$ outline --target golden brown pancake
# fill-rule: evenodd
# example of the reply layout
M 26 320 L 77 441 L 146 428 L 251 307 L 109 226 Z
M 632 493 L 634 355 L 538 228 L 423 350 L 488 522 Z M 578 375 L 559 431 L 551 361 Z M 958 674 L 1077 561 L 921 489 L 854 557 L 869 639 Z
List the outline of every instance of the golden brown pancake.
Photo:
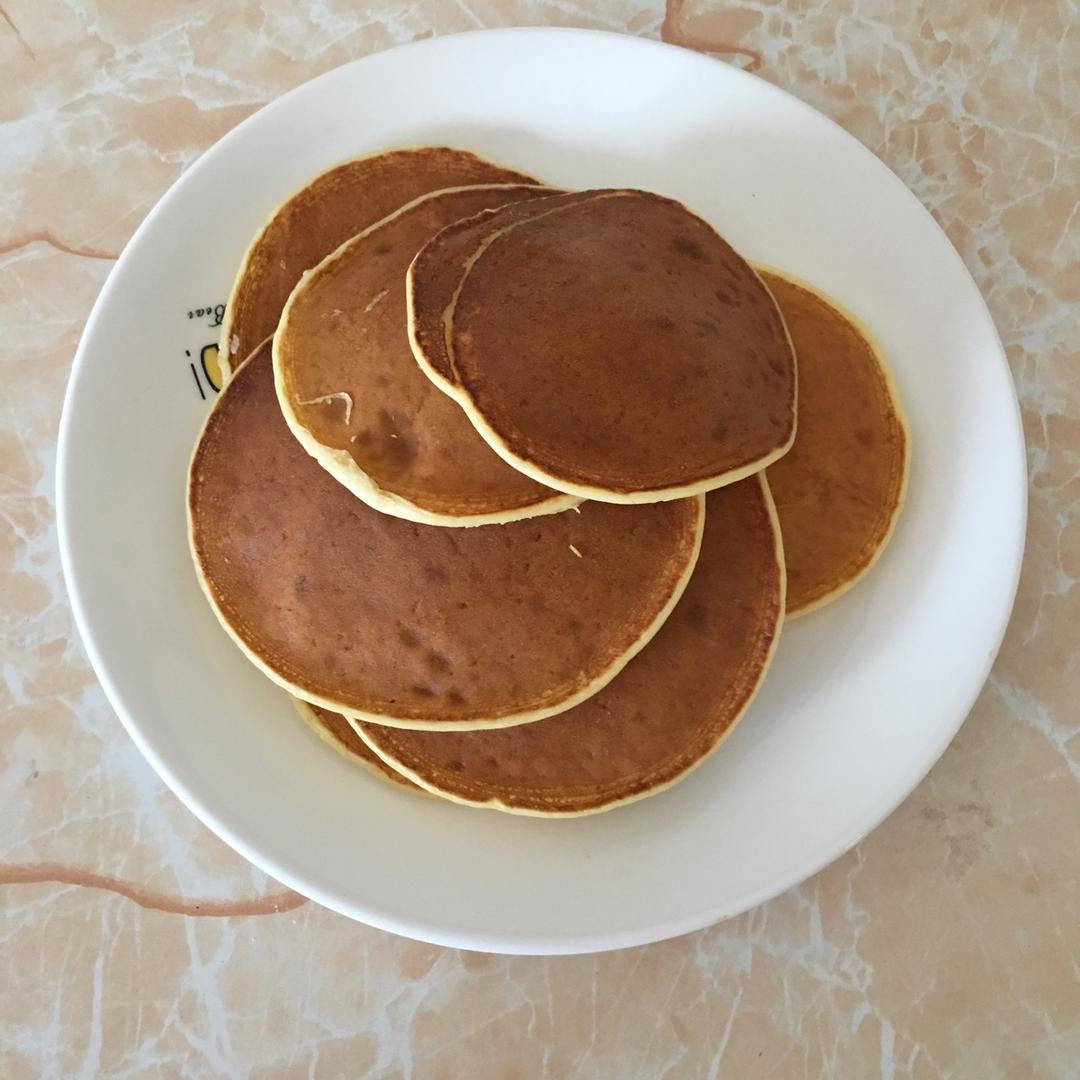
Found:
M 226 377 L 237 358 L 247 357 L 267 336 L 273 335 L 286 300 L 302 275 L 351 237 L 418 196 L 442 188 L 474 184 L 535 182 L 525 174 L 491 163 L 467 151 L 446 147 L 422 147 L 380 153 L 337 165 L 303 186 L 278 208 L 256 236 L 243 259 L 225 310 L 220 339 L 219 362 Z
M 403 731 L 366 723 L 355 726 L 378 754 L 421 786 L 455 801 L 525 814 L 562 815 L 596 812 L 658 792 L 683 777 L 719 744 L 748 706 L 764 676 L 774 651 L 784 611 L 784 569 L 778 528 L 763 474 L 708 494 L 708 513 L 699 563 L 685 594 L 653 641 L 603 690 L 572 710 L 538 723 L 496 731 L 450 732 Z
M 437 389 L 416 364 L 408 336 L 405 297 L 405 274 L 418 249 L 447 225 L 485 209 L 532 198 L 545 189 L 534 186 L 497 185 L 450 189 L 421 196 L 350 240 L 303 277 L 286 304 L 274 342 L 274 362 L 279 400 L 285 419 L 303 446 L 331 475 L 375 509 L 424 524 L 461 526 L 499 523 L 564 510 L 579 500 L 536 483 L 500 459 L 478 434 L 460 408 Z
M 465 410 L 482 435 L 499 454 L 534 479 L 569 493 L 610 502 L 648 502 L 704 491 L 740 479 L 772 463 L 787 450 L 795 433 L 796 361 L 778 308 L 756 272 L 706 223 L 678 203 L 646 192 L 610 191 L 509 226 L 483 242 L 471 260 L 448 316 L 451 358 Z
M 696 561 L 705 512 L 702 498 L 635 508 L 586 504 L 580 510 L 507 525 L 461 530 L 420 525 L 374 511 L 355 498 L 307 455 L 289 430 L 278 407 L 269 348 L 265 346 L 235 372 L 209 414 L 191 464 L 188 492 L 190 540 L 200 582 L 220 622 L 255 664 L 296 696 L 355 718 L 408 727 L 475 729 L 537 720 L 571 707 L 605 686 L 659 628 L 680 596 Z
M 382 760 L 356 733 L 348 720 L 340 714 L 308 703 L 298 698 L 290 697 L 296 709 L 302 718 L 321 739 L 349 760 L 382 779 L 414 792 L 429 794 L 402 774 Z
M 868 334 L 854 320 L 809 287 L 772 272 L 761 273 L 782 310 L 799 358 L 798 434 L 790 453 L 767 470 L 783 533 L 788 573 L 787 611 L 791 615 L 809 611 L 842 594 L 869 570 L 889 539 L 905 496 L 910 442 L 899 402 L 883 361 Z
M 558 192 L 554 190 L 539 197 L 488 210 L 447 226 L 427 243 L 417 254 L 407 272 L 407 305 L 410 339 L 415 358 L 430 379 L 451 396 L 457 397 L 458 389 L 447 345 L 445 316 L 464 274 L 466 264 L 482 241 L 505 227 L 585 198 L 593 198 L 593 192 Z

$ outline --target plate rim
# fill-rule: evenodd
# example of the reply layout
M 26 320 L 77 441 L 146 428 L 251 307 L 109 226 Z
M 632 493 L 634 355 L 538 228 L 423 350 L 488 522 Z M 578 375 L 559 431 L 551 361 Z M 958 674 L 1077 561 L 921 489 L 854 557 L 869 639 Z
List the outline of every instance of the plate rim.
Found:
M 866 838 L 907 799 L 941 757 L 972 710 L 987 681 L 1003 641 L 1014 605 L 1024 556 L 1028 508 L 1026 448 L 1018 396 L 1007 357 L 987 304 L 965 263 L 931 213 L 894 171 L 841 125 L 791 93 L 758 76 L 698 52 L 653 39 L 595 29 L 560 27 L 506 27 L 473 30 L 405 43 L 358 58 L 319 74 L 266 103 L 208 148 L 179 175 L 155 203 L 124 246 L 95 301 L 81 335 L 68 376 L 58 432 L 55 474 L 55 514 L 62 573 L 79 639 L 107 699 L 139 751 L 179 800 L 200 822 L 252 864 L 281 884 L 333 911 L 375 928 L 441 946 L 517 955 L 562 955 L 601 952 L 648 944 L 693 932 L 748 911 L 816 875 Z M 748 80 L 831 126 L 876 162 L 882 177 L 901 189 L 943 236 L 971 282 L 1011 391 L 1011 431 L 1000 436 L 1013 442 L 1016 453 L 1016 508 L 1005 602 L 997 617 L 992 649 L 986 651 L 975 686 L 965 697 L 966 704 L 925 750 L 907 783 L 881 800 L 875 811 L 820 855 L 743 897 L 737 906 L 697 905 L 692 913 L 642 928 L 558 937 L 524 934 L 490 936 L 442 930 L 437 924 L 404 920 L 332 894 L 305 880 L 254 847 L 186 785 L 150 744 L 137 717 L 124 706 L 124 695 L 99 650 L 77 572 L 69 518 L 69 459 L 74 450 L 72 417 L 91 342 L 137 241 L 151 229 L 178 187 L 211 163 L 217 152 L 287 99 L 343 72 L 388 54 L 444 48 L 448 42 L 479 37 L 491 39 L 551 38 L 617 42 L 625 48 L 679 54 L 683 62 L 721 64 L 734 80 Z

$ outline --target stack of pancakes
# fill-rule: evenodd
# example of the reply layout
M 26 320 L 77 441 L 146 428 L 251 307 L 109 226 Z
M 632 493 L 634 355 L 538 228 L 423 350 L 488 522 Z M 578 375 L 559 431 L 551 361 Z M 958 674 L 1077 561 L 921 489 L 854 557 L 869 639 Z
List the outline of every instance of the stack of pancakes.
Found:
M 388 779 L 470 805 L 545 816 L 595 812 L 658 792 L 702 762 L 743 714 L 766 675 L 784 619 L 828 603 L 865 574 L 887 541 L 903 500 L 908 462 L 907 430 L 883 361 L 863 328 L 809 286 L 749 265 L 708 223 L 674 200 L 629 188 L 565 192 L 462 150 L 428 146 L 342 163 L 293 194 L 256 236 L 243 261 L 227 308 L 221 348 L 228 380 L 196 444 L 188 485 L 190 540 L 198 577 L 217 619 L 252 662 L 293 695 L 302 716 L 331 744 Z

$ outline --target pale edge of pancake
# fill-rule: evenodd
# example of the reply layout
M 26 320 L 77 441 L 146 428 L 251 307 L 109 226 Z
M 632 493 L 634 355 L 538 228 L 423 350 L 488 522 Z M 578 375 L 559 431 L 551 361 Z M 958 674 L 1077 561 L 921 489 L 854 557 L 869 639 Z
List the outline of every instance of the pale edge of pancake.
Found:
M 797 361 L 793 344 L 780 308 L 757 271 L 747 262 L 748 266 L 757 278 L 777 313 L 784 331 L 795 372 L 794 391 L 791 404 L 792 422 L 789 438 L 762 457 L 733 470 L 683 485 L 620 492 L 567 480 L 544 470 L 531 461 L 516 455 L 478 409 L 465 387 L 458 385 L 448 388 L 445 378 L 435 379 L 436 384 L 459 403 L 480 435 L 501 458 L 520 472 L 541 484 L 580 498 L 615 504 L 649 504 L 694 496 L 746 479 L 773 464 L 789 451 L 795 440 L 797 428 Z M 448 335 L 448 355 L 453 366 L 453 351 L 450 347 L 449 335 L 455 309 L 464 283 L 472 267 L 495 240 L 513 229 L 549 215 L 540 215 L 525 222 L 514 223 L 486 237 L 468 259 L 454 295 L 443 316 Z M 620 197 L 624 191 L 600 194 L 598 198 Z M 711 226 L 683 204 L 678 203 L 689 213 Z M 430 364 L 420 363 L 421 369 L 430 375 Z M 550 214 L 559 213 L 563 208 L 555 208 Z
M 423 372 L 436 387 L 460 405 L 468 413 L 468 396 L 457 382 L 446 378 L 433 364 L 416 336 L 417 318 L 415 307 L 415 266 L 420 253 L 418 252 L 406 271 L 406 317 L 408 338 L 415 360 Z M 464 278 L 464 272 L 454 292 L 450 303 L 442 314 L 443 338 L 448 360 L 453 369 L 453 353 L 451 345 L 451 319 Z M 504 454 L 494 448 L 501 458 L 507 460 Z M 518 469 L 516 462 L 510 461 L 511 465 Z M 542 213 L 538 218 L 548 216 Z M 490 441 L 480 432 L 486 441 Z M 470 414 L 470 422 L 474 422 Z
M 465 395 L 456 382 L 449 380 L 433 365 L 429 356 L 420 343 L 416 335 L 418 320 L 415 307 L 416 267 L 423 253 L 430 245 L 435 244 L 442 235 L 460 225 L 475 226 L 481 223 L 502 208 L 493 208 L 479 213 L 449 226 L 434 237 L 414 257 L 406 272 L 406 306 L 408 339 L 415 359 L 427 377 L 448 396 L 461 403 Z M 449 307 L 442 313 L 443 339 L 448 359 L 452 366 L 452 351 L 450 339 Z M 551 188 L 552 196 L 542 196 L 541 200 L 558 195 L 580 194 L 557 188 Z M 528 220 L 535 220 L 547 216 L 545 212 Z
M 863 321 L 844 306 L 811 283 L 797 276 L 770 266 L 761 265 L 756 269 L 771 273 L 814 294 L 852 324 L 870 347 L 881 373 L 887 396 L 903 435 L 904 445 L 899 491 L 889 522 L 872 554 L 865 564 L 851 576 L 820 597 L 796 609 L 787 611 L 786 618 L 790 620 L 821 609 L 844 595 L 865 578 L 878 562 L 894 533 L 906 500 L 909 482 L 911 457 L 911 436 L 909 422 L 903 408 L 894 376 L 875 337 Z
M 786 592 L 786 575 L 784 553 L 778 515 L 764 472 L 757 474 L 772 527 L 775 558 L 777 563 L 780 595 L 777 610 L 777 620 L 769 649 L 755 685 L 741 708 L 710 748 L 678 774 L 653 788 L 600 805 L 581 810 L 552 810 L 508 805 L 497 797 L 482 801 L 469 799 L 440 789 L 401 763 L 371 740 L 360 726 L 350 720 L 355 731 L 385 763 L 423 789 L 448 801 L 471 807 L 496 810 L 521 816 L 548 818 L 566 818 L 581 817 L 604 812 L 659 794 L 683 780 L 712 756 L 733 731 L 756 697 L 774 658 L 785 620 Z
M 392 516 L 427 525 L 450 527 L 467 527 L 507 523 L 565 511 L 577 505 L 582 499 L 571 494 L 556 492 L 537 502 L 507 510 L 455 515 L 431 510 L 381 486 L 359 466 L 346 450 L 330 447 L 320 442 L 299 416 L 285 386 L 284 361 L 279 348 L 279 334 L 274 335 L 273 362 L 276 391 L 283 415 L 292 433 L 310 456 L 351 493 L 374 509 Z M 279 333 L 286 328 L 294 305 L 312 278 L 349 253 L 352 247 L 402 214 L 434 197 L 456 192 L 526 186 L 520 185 L 493 184 L 460 186 L 425 194 L 411 201 L 347 241 L 302 276 L 286 302 L 278 326 Z
M 280 211 L 308 185 L 306 184 L 295 190 L 277 206 L 256 232 L 247 246 L 241 260 L 240 266 L 231 286 L 221 326 L 218 343 L 218 363 L 222 384 L 223 391 L 234 371 L 232 343 L 233 331 L 233 321 L 236 299 L 248 272 L 249 264 L 256 247 L 269 227 Z
M 199 585 L 220 625 L 248 659 L 271 680 L 293 695 L 352 719 L 412 730 L 458 731 L 502 728 L 535 721 L 566 711 L 590 697 L 608 684 L 655 635 L 666 620 L 687 587 L 699 557 L 705 522 L 705 496 L 696 497 L 696 521 L 690 555 L 671 593 L 653 620 L 623 654 L 587 685 L 556 704 L 511 715 L 463 721 L 402 720 L 382 714 L 358 710 L 298 686 L 273 669 L 251 649 L 231 625 L 220 608 L 200 563 L 196 545 L 191 495 L 192 465 L 213 415 L 226 396 L 222 391 L 208 413 L 196 441 L 188 471 L 186 505 L 188 544 Z
M 260 240 L 282 209 L 302 192 L 328 174 L 344 166 L 371 160 L 388 154 L 406 151 L 417 152 L 433 148 L 459 151 L 498 168 L 508 168 L 477 152 L 460 147 L 413 144 L 386 148 L 353 158 L 346 159 L 328 167 L 296 187 L 275 207 L 255 233 L 245 250 L 228 296 L 218 341 L 218 362 L 224 387 L 234 370 L 231 345 L 236 298 L 248 270 L 251 258 Z
M 425 797 L 430 797 L 430 792 L 412 783 L 400 770 L 388 765 L 389 773 L 371 762 L 351 752 L 334 737 L 316 715 L 310 704 L 290 694 L 289 698 L 298 714 L 314 732 L 322 742 L 334 749 L 339 755 L 368 774 L 377 778 L 398 790 L 406 790 Z
M 415 360 L 424 373 L 436 387 L 459 404 L 463 403 L 464 395 L 457 384 L 446 379 L 434 366 L 416 336 L 416 328 L 417 320 L 414 299 L 414 260 L 406 272 L 406 288 L 407 330 L 409 341 Z

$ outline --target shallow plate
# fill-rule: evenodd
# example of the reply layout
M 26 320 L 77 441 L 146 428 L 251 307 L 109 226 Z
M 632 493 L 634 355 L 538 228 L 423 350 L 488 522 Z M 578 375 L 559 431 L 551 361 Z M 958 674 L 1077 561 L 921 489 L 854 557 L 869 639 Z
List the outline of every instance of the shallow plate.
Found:
M 431 40 L 371 57 L 329 73 L 263 109 L 203 156 L 162 199 L 130 242 L 98 300 L 76 357 L 61 428 L 58 475 L 61 550 L 78 625 L 100 680 L 131 735 L 166 782 L 209 827 L 266 872 L 323 904 L 373 925 L 432 942 L 494 951 L 552 953 L 618 948 L 679 934 L 742 911 L 798 882 L 838 857 L 884 818 L 927 772 L 961 724 L 989 670 L 1010 610 L 1019 568 L 1025 513 L 1025 471 L 1017 404 L 1001 347 L 975 284 L 930 215 L 876 158 L 829 120 L 761 80 L 699 55 L 641 40 L 586 32 L 510 30 Z M 183 492 L 189 453 L 212 394 L 214 326 L 245 245 L 270 210 L 308 177 L 340 160 L 388 147 L 427 142 L 464 145 L 562 186 L 640 186 L 682 199 L 710 220 L 750 258 L 810 279 L 867 322 L 892 363 L 911 424 L 914 457 L 908 506 L 881 564 L 847 598 L 788 627 L 766 688 L 736 732 L 702 769 L 664 795 L 597 817 L 559 822 L 524 819 L 423 799 L 362 778 L 297 720 L 286 697 L 240 655 L 214 620 L 196 584 L 186 545 Z

